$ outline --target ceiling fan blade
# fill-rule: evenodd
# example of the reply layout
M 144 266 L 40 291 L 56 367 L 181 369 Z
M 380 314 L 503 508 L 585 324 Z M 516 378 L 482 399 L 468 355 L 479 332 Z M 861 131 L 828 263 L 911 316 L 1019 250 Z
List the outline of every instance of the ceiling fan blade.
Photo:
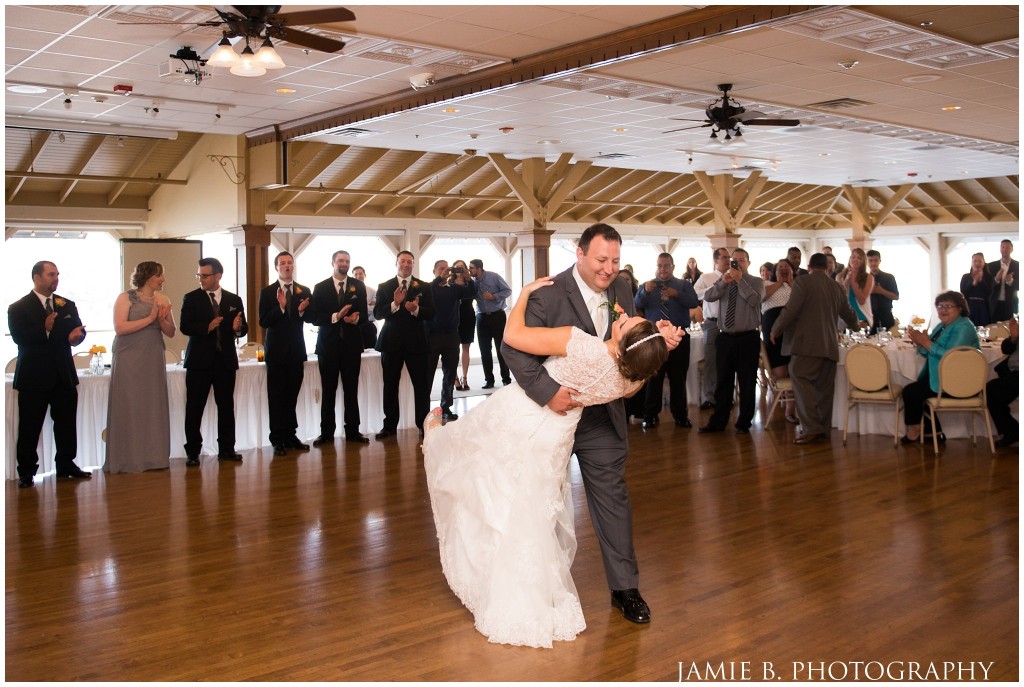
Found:
M 706 122 L 707 120 L 706 118 L 704 119 L 678 118 L 669 118 L 670 121 L 681 121 L 702 122 Z
M 275 21 L 282 21 L 291 26 L 308 26 L 331 23 L 354 21 L 356 18 L 353 12 L 345 8 L 338 7 L 315 10 L 296 11 L 276 15 Z
M 698 126 L 695 126 L 680 128 L 662 132 L 662 134 L 667 134 L 682 131 L 704 128 L 713 125 L 709 122 Z
M 273 32 L 275 37 L 290 43 L 323 52 L 330 53 L 338 52 L 344 48 L 345 42 L 320 36 L 303 31 L 289 28 L 287 26 Z
M 749 120 L 759 118 L 763 118 L 767 116 L 764 113 L 759 111 L 748 111 L 734 116 L 730 118 L 740 122 L 745 122 Z
M 235 13 L 246 19 L 254 18 L 263 20 L 270 16 L 274 15 L 279 11 L 281 6 L 258 5 L 256 6 L 229 6 L 234 8 Z
M 742 122 L 743 126 L 749 126 L 753 125 L 760 126 L 796 126 L 800 125 L 800 120 L 792 119 L 756 119 Z

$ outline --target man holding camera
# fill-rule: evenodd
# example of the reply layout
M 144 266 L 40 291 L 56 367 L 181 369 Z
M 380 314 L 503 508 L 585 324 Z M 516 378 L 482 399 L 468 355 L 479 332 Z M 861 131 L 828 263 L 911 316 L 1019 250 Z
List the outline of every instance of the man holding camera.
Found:
M 763 280 L 747 273 L 749 266 L 749 255 L 743 248 L 735 248 L 732 253 L 729 270 L 705 293 L 705 302 L 719 302 L 718 335 L 716 342 L 717 383 L 715 401 L 715 411 L 706 426 L 699 428 L 701 433 L 723 431 L 732 411 L 734 379 L 739 383 L 740 405 L 735 425 L 738 434 L 748 434 L 755 411 L 755 385 L 761 344 L 758 329 L 760 322 L 760 306 L 765 290 Z
M 482 260 L 473 258 L 470 262 L 470 272 L 475 282 L 478 313 L 477 318 L 477 334 L 482 366 L 485 377 L 484 389 L 492 389 L 495 384 L 491 346 L 493 341 L 499 364 L 499 369 L 503 384 L 507 385 L 511 384 L 511 374 L 502 354 L 501 350 L 504 328 L 506 323 L 505 302 L 511 295 L 511 288 L 499 274 L 484 270 Z
M 442 380 L 440 394 L 440 404 L 442 411 L 442 422 L 458 420 L 458 415 L 452 412 L 454 386 L 460 360 L 460 340 L 458 331 L 460 319 L 460 300 L 475 296 L 475 288 L 465 268 L 461 266 L 450 268 L 446 260 L 437 260 L 433 271 L 435 278 L 430 286 L 434 309 L 434 316 L 426 322 L 430 352 L 427 369 L 432 379 L 440 358 L 442 369 Z
M 707 410 L 713 408 L 717 381 L 716 346 L 718 331 L 719 303 L 715 301 L 703 302 L 704 359 L 700 410 Z M 703 300 L 708 289 L 720 280 L 729 267 L 730 261 L 730 254 L 727 248 L 718 248 L 713 251 L 713 269 L 702 274 L 693 286 L 698 299 Z
M 690 324 L 690 309 L 700 304 L 691 283 L 674 277 L 674 261 L 670 253 L 665 252 L 658 256 L 656 266 L 656 278 L 645 282 L 637 292 L 634 301 L 635 307 L 643 312 L 645 318 L 655 324 L 660 320 L 669 320 L 671 324 L 685 330 Z M 658 372 L 648 380 L 643 391 L 645 400 L 643 426 L 647 430 L 658 424 L 658 416 L 661 410 L 664 380 L 668 375 L 670 391 L 670 409 L 677 426 L 688 428 L 693 427 L 688 415 L 688 403 L 686 385 L 690 354 L 690 339 L 686 335 L 677 347 L 669 352 L 668 359 Z

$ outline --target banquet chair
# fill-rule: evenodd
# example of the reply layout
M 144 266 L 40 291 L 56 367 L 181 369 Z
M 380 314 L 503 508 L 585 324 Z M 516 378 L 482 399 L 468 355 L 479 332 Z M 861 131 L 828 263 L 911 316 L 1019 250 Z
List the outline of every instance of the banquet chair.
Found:
M 1001 322 L 988 325 L 989 336 L 989 340 L 993 341 L 997 341 L 1010 337 L 1010 332 L 1008 326 L 1004 323 Z
M 73 353 L 73 361 L 76 369 L 89 369 L 93 354 L 83 351 Z
M 763 340 L 760 346 L 760 365 L 767 385 L 767 389 L 772 395 L 772 404 L 762 426 L 766 429 L 775 410 L 783 401 L 795 401 L 791 379 L 786 377 L 775 379 Z
M 850 409 L 857 404 L 893 404 L 895 412 L 894 417 L 894 446 L 899 446 L 899 420 L 902 401 L 902 386 L 891 383 L 889 359 L 881 349 L 871 344 L 860 344 L 849 349 L 844 363 L 847 379 L 847 399 L 843 438 L 843 444 L 846 445 L 849 426 Z M 858 434 L 860 416 L 858 413 Z
M 244 360 L 253 360 L 258 359 L 259 352 L 263 350 L 263 346 L 257 342 L 250 342 L 243 343 L 239 348 L 238 353 L 239 359 Z
M 984 417 L 991 453 L 995 453 L 994 439 L 987 409 L 986 387 L 989 370 L 987 360 L 978 349 L 968 346 L 959 346 L 947 352 L 939 362 L 938 389 L 938 397 L 926 399 L 921 424 L 921 440 L 924 441 L 924 420 L 927 416 L 931 424 L 934 453 L 938 454 L 938 434 L 935 423 L 936 414 L 940 412 L 970 412 L 972 416 L 972 432 L 973 446 L 977 445 L 977 434 L 974 414 L 979 413 Z
M 7 363 L 5 372 L 8 374 L 11 374 L 15 372 L 18 358 L 14 357 Z

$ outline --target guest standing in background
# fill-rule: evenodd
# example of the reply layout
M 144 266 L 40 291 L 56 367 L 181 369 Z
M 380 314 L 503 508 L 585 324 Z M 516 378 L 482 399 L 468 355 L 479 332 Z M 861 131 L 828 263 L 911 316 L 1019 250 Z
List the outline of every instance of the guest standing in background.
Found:
M 294 257 L 288 252 L 281 252 L 275 257 L 274 266 L 279 276 L 278 280 L 263 288 L 260 293 L 258 304 L 260 326 L 265 330 L 265 351 L 266 377 L 269 411 L 269 440 L 273 447 L 275 456 L 286 456 L 288 449 L 309 451 L 309 445 L 302 443 L 296 436 L 297 427 L 296 406 L 304 375 L 303 367 L 307 357 L 303 333 L 303 316 L 310 302 L 311 292 L 309 288 L 294 281 Z
M 848 266 L 835 278 L 846 291 L 849 303 L 857 316 L 862 328 L 871 329 L 873 322 L 870 296 L 874 287 L 874 278 L 867 270 L 867 261 L 865 252 L 860 247 L 852 249 Z
M 891 330 L 895 325 L 895 319 L 893 315 L 893 302 L 899 299 L 899 292 L 895 276 L 880 269 L 881 256 L 878 250 L 869 250 L 866 254 L 868 270 L 874 280 L 874 284 L 869 297 L 873 320 L 872 332 Z
M 459 363 L 459 348 L 460 304 L 464 298 L 471 297 L 475 290 L 466 268 L 450 268 L 444 259 L 434 262 L 434 279 L 429 286 L 434 307 L 434 316 L 426 322 L 430 352 L 426 369 L 432 385 L 439 359 L 442 367 L 442 377 L 440 389 L 440 399 L 441 417 L 444 422 L 458 420 L 458 415 L 452 411 L 453 395 Z
M 350 270 L 353 277 L 363 283 L 366 290 L 367 308 L 367 314 L 365 319 L 361 320 L 359 327 L 362 335 L 363 346 L 364 350 L 372 350 L 375 348 L 377 336 L 377 328 L 374 323 L 373 310 L 376 304 L 376 290 L 367 283 L 365 269 L 359 265 Z
M 761 323 L 762 339 L 773 376 L 777 379 L 789 377 L 790 356 L 782 354 L 782 334 L 773 339 L 771 335 L 773 325 L 791 298 L 794 276 L 791 264 L 786 260 L 780 260 L 775 266 L 776 280 L 765 282 L 765 296 L 761 306 Z M 795 403 L 785 402 L 786 420 L 794 424 L 798 422 Z M 815 273 L 813 267 L 810 273 Z
M 506 317 L 504 309 L 506 300 L 511 296 L 511 288 L 498 273 L 483 270 L 483 260 L 473 258 L 470 262 L 470 272 L 475 282 L 478 313 L 477 318 L 477 335 L 485 381 L 483 389 L 494 388 L 495 382 L 491 349 L 492 341 L 498 358 L 499 370 L 503 384 L 507 385 L 511 383 L 511 374 L 501 351 L 502 340 Z
M 986 392 L 987 406 L 993 422 L 1000 437 L 994 444 L 999 447 L 1007 447 L 1017 443 L 1019 436 L 1019 423 L 1012 415 L 1010 405 L 1019 396 L 1019 322 L 1015 319 L 1010 319 L 1008 324 L 1010 335 L 1001 342 L 1001 352 L 1008 356 L 995 367 L 998 378 L 988 382 Z
M 168 298 L 161 293 L 165 279 L 162 266 L 159 262 L 145 261 L 137 265 L 131 278 L 133 288 L 119 295 L 114 304 L 114 324 L 115 336 L 112 347 L 112 365 L 107 418 L 106 458 L 103 468 L 107 473 L 122 473 L 169 468 L 170 432 L 164 336 L 174 337 L 176 328 Z
M 975 326 L 986 326 L 992 322 L 989 307 L 990 298 L 995 284 L 994 279 L 986 266 L 983 253 L 973 253 L 971 270 L 962 276 L 959 289 L 967 301 L 970 312 L 970 319 Z
M 222 263 L 216 258 L 206 257 L 199 260 L 196 276 L 201 287 L 186 294 L 182 304 L 180 329 L 189 339 L 183 363 L 186 373 L 185 438 L 186 466 L 198 466 L 202 445 L 201 422 L 212 386 L 218 417 L 218 460 L 239 461 L 243 458 L 235 449 L 234 389 L 238 366 L 236 341 L 247 334 L 248 329 L 241 297 L 219 286 L 224 273 Z
M 310 307 L 305 312 L 303 320 L 318 327 L 316 350 L 322 390 L 320 432 L 313 445 L 333 444 L 336 427 L 336 395 L 340 376 L 343 395 L 343 419 L 346 442 L 369 443 L 369 439 L 360 433 L 360 410 L 358 404 L 358 390 L 362 355 L 364 348 L 360 326 L 367 316 L 367 297 L 365 287 L 361 281 L 348 274 L 351 259 L 348 251 L 340 250 L 332 254 L 333 275 L 314 286 Z
M 702 273 L 698 268 L 696 259 L 694 257 L 690 257 L 687 262 L 686 270 L 682 277 L 682 279 L 691 283 L 692 284 L 696 284 Z
M 469 297 L 463 297 L 459 304 L 459 326 L 458 330 L 461 347 L 461 377 L 456 380 L 455 390 L 465 391 L 470 389 L 467 380 L 471 356 L 470 352 L 471 346 L 474 341 L 476 316 L 474 307 L 475 297 L 475 282 L 470 278 L 467 283 L 473 290 L 473 295 Z M 465 274 L 469 275 L 468 264 L 462 259 L 454 261 L 452 265 L 453 272 L 458 270 Z
M 72 358 L 71 347 L 80 345 L 87 335 L 74 302 L 55 294 L 59 281 L 59 273 L 55 263 L 41 260 L 33 266 L 31 272 L 33 287 L 31 292 L 8 307 L 9 331 L 19 350 L 12 388 L 18 391 L 18 429 L 16 451 L 20 488 L 34 487 L 33 479 L 38 467 L 37 447 L 48 407 L 52 415 L 55 450 L 56 477 L 91 478 L 91 473 L 80 469 L 74 462 L 77 454 L 77 423 L 78 379 Z
M 992 321 L 998 322 L 1008 320 L 1014 314 L 1018 312 L 1018 295 L 1019 263 L 1011 257 L 1013 246 L 1012 241 L 1003 239 L 1000 244 L 1000 260 L 987 264 L 989 273 L 993 276 L 994 284 L 990 302 L 990 310 Z
M 703 308 L 704 362 L 701 389 L 700 410 L 714 409 L 717 381 L 716 362 L 717 364 L 716 344 L 719 328 L 719 303 L 715 301 L 704 301 Z M 703 273 L 694 287 L 698 299 L 705 300 L 706 291 L 716 283 L 730 267 L 730 255 L 728 249 L 723 247 L 713 250 L 713 270 Z

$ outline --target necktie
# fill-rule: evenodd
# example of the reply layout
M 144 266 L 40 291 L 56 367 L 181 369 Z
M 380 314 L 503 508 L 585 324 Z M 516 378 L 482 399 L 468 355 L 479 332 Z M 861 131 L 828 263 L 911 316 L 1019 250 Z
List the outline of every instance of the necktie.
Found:
M 342 306 L 345 289 L 345 282 L 344 280 L 338 283 L 338 290 L 337 297 L 339 309 Z
M 727 297 L 727 307 L 724 322 L 726 332 L 731 330 L 735 322 L 736 311 L 738 296 L 738 285 L 734 283 L 729 286 Z
M 292 295 L 292 284 L 285 284 L 286 300 L 286 312 L 291 313 Z
M 607 329 L 607 320 L 605 316 L 603 303 L 605 302 L 602 294 L 596 294 L 591 297 L 591 313 L 597 337 L 603 338 Z
M 209 292 L 211 307 L 214 319 L 219 315 L 219 307 L 214 292 Z M 221 345 L 219 328 L 214 330 L 215 338 L 215 347 L 217 351 L 222 350 Z
M 47 296 L 44 309 L 47 316 L 54 312 L 51 303 L 51 298 Z
M 667 285 L 662 287 L 662 290 L 660 302 L 660 311 L 661 319 L 671 321 L 669 315 L 668 304 L 669 302 L 667 298 L 664 294 L 664 290 L 669 287 Z
M 408 288 L 407 287 L 407 280 L 403 279 L 401 284 L 401 288 L 404 289 Z

